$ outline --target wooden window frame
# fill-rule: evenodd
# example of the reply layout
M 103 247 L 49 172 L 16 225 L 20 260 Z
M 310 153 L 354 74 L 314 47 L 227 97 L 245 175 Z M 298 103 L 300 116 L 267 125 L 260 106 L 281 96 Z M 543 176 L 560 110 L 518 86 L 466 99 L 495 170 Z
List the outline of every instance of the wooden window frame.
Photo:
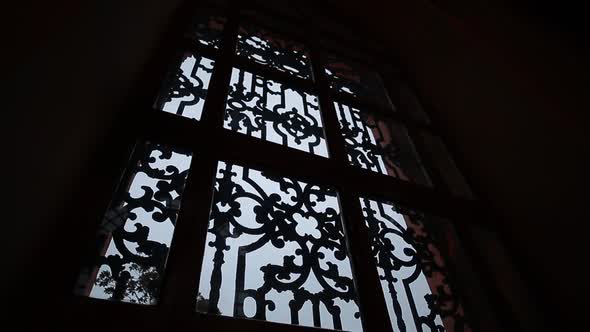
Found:
M 323 48 L 317 37 L 318 33 L 300 25 L 303 30 L 277 31 L 306 44 L 310 50 L 314 79 L 307 81 L 256 63 L 235 54 L 239 22 L 244 19 L 238 1 L 223 9 L 227 18 L 219 50 L 196 44 L 183 36 L 198 5 L 187 1 L 176 14 L 176 21 L 165 34 L 166 39 L 147 68 L 143 90 L 135 95 L 128 114 L 124 115 L 105 143 L 101 161 L 88 173 L 101 175 L 85 184 L 87 197 L 94 197 L 94 203 L 86 204 L 86 217 L 95 221 L 70 233 L 81 243 L 91 238 L 111 197 L 122 170 L 126 167 L 130 150 L 137 141 L 150 141 L 192 150 L 193 158 L 167 265 L 159 301 L 155 306 L 113 302 L 72 295 L 68 310 L 74 318 L 72 322 L 93 322 L 93 329 L 113 330 L 113 321 L 117 322 L 116 330 L 195 330 L 204 329 L 254 331 L 319 331 L 324 329 L 198 313 L 194 310 L 203 257 L 217 164 L 220 160 L 261 170 L 272 170 L 275 174 L 310 183 L 335 187 L 339 194 L 346 235 L 349 245 L 364 331 L 391 331 L 390 321 L 375 266 L 371 257 L 369 240 L 358 198 L 363 197 L 393 202 L 427 213 L 446 218 L 452 223 L 466 251 L 476 251 L 465 234 L 465 225 L 476 223 L 489 229 L 481 217 L 487 210 L 480 202 L 451 195 L 417 135 L 422 130 L 440 136 L 433 121 L 428 124 L 416 121 L 402 112 L 394 112 L 330 91 L 321 60 L 327 54 L 338 54 L 338 50 Z M 233 66 L 318 94 L 330 159 L 251 137 L 222 128 L 225 105 Z M 353 106 L 369 107 L 370 111 L 403 124 L 407 129 L 433 185 L 432 189 L 349 165 L 333 102 L 338 101 Z M 172 60 L 182 51 L 189 51 L 216 60 L 200 122 L 157 110 L 152 105 Z M 484 266 L 478 263 L 475 253 L 470 259 L 502 325 L 514 327 L 514 319 L 506 309 L 505 300 L 498 293 Z M 380 73 L 388 91 L 390 79 L 404 79 L 391 71 L 384 55 L 372 54 L 379 61 L 370 65 Z M 477 331 L 477 316 L 470 317 L 469 303 L 465 303 L 466 314 Z M 75 279 L 77 264 L 73 263 L 66 283 Z M 262 24 L 249 17 L 247 22 Z

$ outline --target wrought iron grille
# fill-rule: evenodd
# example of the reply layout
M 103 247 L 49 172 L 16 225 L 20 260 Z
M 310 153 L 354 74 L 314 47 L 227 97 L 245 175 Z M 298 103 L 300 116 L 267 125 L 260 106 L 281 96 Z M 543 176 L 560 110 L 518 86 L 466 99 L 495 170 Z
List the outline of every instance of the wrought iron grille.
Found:
M 221 162 L 218 167 L 212 206 L 197 302 L 204 301 L 203 311 L 243 318 L 253 318 L 285 323 L 315 326 L 351 331 L 361 331 L 361 324 L 352 272 L 341 217 L 337 193 L 333 188 L 309 184 L 244 167 Z
M 322 120 L 317 97 L 288 85 L 264 78 L 265 77 L 234 68 L 232 74 L 227 102 L 227 109 L 224 123 L 224 127 L 247 135 L 259 138 L 322 156 L 328 157 L 327 147 L 323 130 Z
M 196 120 L 200 120 L 206 96 L 210 78 L 214 67 L 214 61 L 208 58 L 188 53 L 184 53 L 178 67 L 169 73 L 156 104 L 157 108 L 163 111 Z
M 160 290 L 166 262 L 192 157 L 191 153 L 158 144 L 145 143 L 137 146 L 126 175 L 119 184 L 119 192 L 113 199 L 101 223 L 96 242 L 98 257 L 93 261 L 89 261 L 82 272 L 76 289 L 77 293 L 95 298 L 144 304 L 156 304 Z
M 438 331 L 451 330 L 470 331 L 470 327 L 466 325 L 462 307 L 452 292 L 449 282 L 448 273 L 441 254 L 428 228 L 427 217 L 423 214 L 388 203 L 361 198 L 360 200 L 370 240 L 371 246 L 385 298 L 393 330 L 407 331 L 422 330 Z

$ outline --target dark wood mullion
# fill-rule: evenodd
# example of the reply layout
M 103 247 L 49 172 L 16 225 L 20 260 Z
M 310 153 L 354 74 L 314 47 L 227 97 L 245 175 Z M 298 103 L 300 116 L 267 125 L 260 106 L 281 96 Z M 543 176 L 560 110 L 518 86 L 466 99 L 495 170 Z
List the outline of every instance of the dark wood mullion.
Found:
M 368 234 L 365 227 L 359 202 L 355 192 L 349 188 L 337 185 L 352 180 L 346 176 L 347 171 L 339 172 L 337 166 L 332 172 L 338 177 L 342 177 L 343 181 L 334 179 L 333 183 L 338 189 L 342 212 L 344 229 L 351 257 L 354 277 L 358 298 L 363 327 L 367 331 L 387 331 L 389 324 L 385 300 L 380 289 L 378 273 L 372 259 Z M 345 150 L 345 142 L 341 132 L 340 126 L 333 103 L 330 97 L 328 81 L 325 75 L 321 54 L 316 46 L 312 44 L 311 53 L 314 74 L 320 97 L 320 102 L 328 144 L 330 150 L 331 164 L 339 165 L 341 170 L 351 170 Z
M 316 44 L 312 43 L 310 46 L 310 50 L 313 73 L 319 98 L 319 103 L 330 157 L 333 163 L 344 166 L 348 164 L 348 161 L 345 150 L 345 143 L 341 131 L 339 123 L 333 103 L 330 95 L 328 82 L 324 72 L 324 64 L 321 52 Z
M 200 121 L 204 126 L 214 128 L 221 127 L 225 108 L 225 102 L 229 89 L 229 84 L 233 65 L 232 61 L 234 56 L 237 39 L 239 8 L 233 5 L 227 16 L 227 23 L 225 24 L 220 47 L 219 55 L 216 60 L 214 70 L 212 75 L 210 81 L 207 97 L 205 101 L 202 117 Z
M 353 272 L 356 284 L 360 305 L 360 310 L 363 323 L 363 327 L 365 331 L 392 331 L 384 295 L 379 281 L 379 277 L 369 242 L 369 237 L 362 212 L 358 196 L 350 191 L 343 188 L 339 195 L 342 208 L 342 214 L 353 267 Z
M 198 122 L 163 112 L 155 112 L 153 118 L 159 129 L 147 132 L 145 139 L 176 145 L 190 144 L 191 149 L 199 153 L 209 153 L 215 158 L 227 160 L 241 165 L 270 170 L 308 182 L 345 187 L 357 194 L 400 203 L 422 211 L 450 218 L 468 216 L 472 213 L 483 213 L 478 202 L 448 195 L 434 189 L 348 165 L 346 161 L 338 162 L 333 158 L 325 158 L 277 144 L 221 128 L 209 128 Z M 187 142 L 185 138 L 188 133 L 193 136 L 194 140 Z
M 212 199 L 212 191 L 217 161 L 213 159 L 207 154 L 196 152 L 194 154 L 184 195 L 182 200 L 181 211 L 176 226 L 168 262 L 164 286 L 162 292 L 162 305 L 166 306 L 172 316 L 184 315 L 194 313 L 200 272 L 204 248 L 210 208 Z
M 185 121 L 173 122 L 160 122 L 158 115 L 164 112 L 156 112 L 152 113 L 153 132 L 165 133 L 164 137 L 176 135 L 178 140 L 175 144 L 185 145 L 189 144 L 193 153 L 193 159 L 182 205 L 181 213 L 178 219 L 175 235 L 168 264 L 166 282 L 163 289 L 162 302 L 168 310 L 174 321 L 170 323 L 176 325 L 184 316 L 196 314 L 196 297 L 198 293 L 198 284 L 205 243 L 208 221 L 212 198 L 212 192 L 217 162 L 207 150 L 200 149 L 204 144 L 214 150 L 221 148 L 206 134 L 221 129 L 226 95 L 228 90 L 232 66 L 232 58 L 235 47 L 238 22 L 237 21 L 238 13 L 235 7 L 227 14 L 228 20 L 225 26 L 220 47 L 204 104 L 203 112 L 199 127 L 207 129 L 203 132 L 198 133 L 192 130 L 193 126 Z

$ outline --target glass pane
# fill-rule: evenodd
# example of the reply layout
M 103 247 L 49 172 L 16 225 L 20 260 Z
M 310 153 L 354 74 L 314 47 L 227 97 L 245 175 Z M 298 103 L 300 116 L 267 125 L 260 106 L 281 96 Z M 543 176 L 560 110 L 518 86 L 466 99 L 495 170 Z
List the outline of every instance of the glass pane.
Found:
M 375 72 L 361 65 L 342 61 L 333 57 L 328 57 L 325 70 L 331 89 L 340 92 L 346 93 L 359 98 L 370 100 L 381 106 L 388 108 L 393 108 L 393 107 L 380 78 Z
M 416 154 L 412 143 L 404 127 L 389 120 L 381 119 L 373 114 L 362 112 L 355 108 L 342 104 L 334 102 L 335 107 L 345 142 L 345 147 L 349 161 L 352 165 L 383 174 L 425 185 L 432 185 Z
M 471 331 L 465 320 L 462 305 L 454 295 L 449 284 L 449 276 L 441 253 L 435 244 L 434 238 L 426 228 L 426 216 L 412 211 L 403 209 L 392 204 L 361 198 L 360 200 L 369 234 L 372 249 L 393 330 L 398 331 Z
M 191 38 L 200 44 L 206 46 L 214 47 L 215 49 L 219 49 L 221 42 L 221 37 L 226 21 L 227 21 L 225 17 L 212 15 L 208 16 L 201 15 L 193 21 L 189 35 Z
M 264 29 L 250 26 L 241 26 L 239 29 L 237 53 L 259 63 L 294 75 L 306 79 L 312 79 L 312 74 L 309 53 L 304 45 L 287 39 L 277 34 L 271 32 Z
M 224 127 L 244 134 L 328 158 L 328 154 L 317 96 L 300 91 L 285 84 L 270 80 L 258 75 L 234 68 L 232 72 L 230 91 L 227 100 Z
M 469 198 L 474 198 L 473 194 L 465 179 L 459 171 L 444 144 L 440 138 L 425 132 L 421 132 L 421 136 L 424 141 L 427 150 L 439 171 L 443 180 L 453 194 Z
M 162 89 L 156 104 L 156 108 L 163 111 L 196 120 L 200 120 L 202 113 L 210 79 L 213 71 L 214 61 L 207 58 L 199 56 L 189 53 L 185 53 L 178 68 L 170 72 Z
M 114 196 L 99 228 L 96 244 L 96 255 L 83 269 L 78 282 L 76 293 L 94 298 L 153 305 L 157 301 L 170 245 L 180 207 L 181 199 L 193 154 L 157 144 L 146 143 L 137 145 L 129 167 Z
M 197 311 L 244 318 L 251 318 L 276 322 L 351 331 L 362 331 L 354 282 L 343 229 L 337 192 L 333 188 L 317 186 L 272 175 L 253 169 L 219 162 L 211 214 L 209 223 L 197 302 Z

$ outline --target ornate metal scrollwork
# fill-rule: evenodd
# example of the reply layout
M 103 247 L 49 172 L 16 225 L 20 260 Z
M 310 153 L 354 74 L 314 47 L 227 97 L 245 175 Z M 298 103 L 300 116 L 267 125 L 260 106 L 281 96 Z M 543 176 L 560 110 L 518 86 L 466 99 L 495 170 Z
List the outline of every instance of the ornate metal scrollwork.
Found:
M 82 272 L 77 287 L 77 293 L 96 298 L 145 304 L 154 304 L 157 299 L 169 249 L 191 160 L 191 154 L 179 151 L 162 145 L 146 143 L 137 145 L 132 162 L 132 169 L 127 171 L 128 177 L 123 180 L 104 217 L 98 233 L 96 256 Z
M 325 70 L 331 89 L 337 92 L 343 92 L 351 95 L 357 97 L 372 101 L 384 107 L 389 108 L 393 107 L 385 90 L 381 78 L 375 72 L 360 65 L 354 65 L 351 63 L 341 61 L 333 57 L 328 57 L 327 62 L 325 66 Z
M 337 115 L 345 142 L 345 148 L 349 161 L 352 165 L 383 174 L 406 180 L 428 185 L 429 181 L 413 149 L 412 144 L 404 128 L 390 121 L 378 118 L 372 114 L 364 113 L 357 109 L 346 105 L 334 102 Z
M 440 251 L 436 247 L 434 238 L 425 228 L 424 215 L 386 203 L 361 198 L 361 204 L 369 233 L 371 246 L 378 270 L 383 291 L 385 295 L 392 326 L 395 331 L 470 331 L 470 327 L 465 320 L 462 306 L 451 290 L 447 270 Z
M 234 68 L 232 73 L 230 90 L 227 101 L 224 127 L 248 135 L 326 157 L 328 156 L 326 142 L 317 97 L 308 93 L 299 91 L 286 84 L 276 82 L 255 74 Z
M 337 194 L 333 188 L 312 185 L 275 176 L 255 170 L 220 162 L 217 175 L 202 270 L 197 307 L 212 313 L 310 326 L 359 331 L 361 328 L 354 283 L 343 230 Z
M 219 49 L 221 42 L 221 37 L 224 27 L 224 26 L 227 21 L 226 17 L 212 15 L 205 17 L 201 16 L 196 19 L 191 26 L 189 34 L 190 38 L 203 45 Z
M 159 97 L 156 106 L 160 110 L 193 119 L 200 120 L 208 88 L 210 78 L 213 71 L 214 61 L 207 58 L 188 53 L 183 55 L 181 63 L 179 67 L 169 73 Z
M 292 74 L 301 78 L 308 79 L 312 78 L 309 53 L 303 44 L 285 39 L 281 36 L 261 28 L 257 28 L 250 26 L 241 26 L 239 29 L 237 53 L 261 64 Z

